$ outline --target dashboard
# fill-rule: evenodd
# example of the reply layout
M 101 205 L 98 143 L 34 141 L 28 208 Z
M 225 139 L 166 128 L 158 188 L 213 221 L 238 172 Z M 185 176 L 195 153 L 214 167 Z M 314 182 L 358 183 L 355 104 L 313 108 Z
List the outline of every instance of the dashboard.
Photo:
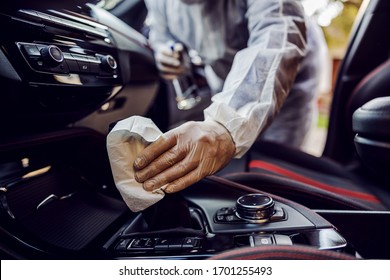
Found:
M 145 38 L 134 30 L 104 10 L 88 3 L 72 10 L 67 9 L 17 8 L 0 13 L 0 25 L 6 27 L 0 39 L 0 79 L 2 86 L 0 97 L 1 103 L 6 105 L 1 114 L 1 124 L 9 131 L 13 131 L 21 125 L 31 130 L 51 129 L 66 126 L 83 118 L 97 110 L 104 104 L 113 99 L 128 85 L 157 83 L 158 77 L 154 64 L 152 52 Z M 142 102 L 150 103 L 156 93 L 151 89 Z M 132 92 L 128 90 L 127 95 L 130 100 Z M 144 107 L 150 104 L 138 104 Z

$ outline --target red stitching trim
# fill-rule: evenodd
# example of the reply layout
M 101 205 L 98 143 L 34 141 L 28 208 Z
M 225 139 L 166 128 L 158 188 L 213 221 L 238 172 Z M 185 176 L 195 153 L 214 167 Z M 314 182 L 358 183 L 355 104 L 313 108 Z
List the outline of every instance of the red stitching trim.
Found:
M 348 190 L 340 188 L 319 182 L 296 173 L 291 171 L 269 163 L 258 160 L 254 160 L 249 163 L 249 168 L 258 168 L 263 169 L 283 175 L 306 184 L 312 185 L 317 187 L 323 189 L 336 193 L 372 202 L 376 203 L 380 203 L 377 197 L 369 194 Z
M 224 252 L 218 255 L 212 257 L 209 259 L 220 259 L 243 260 L 268 259 L 308 259 L 312 260 L 319 259 L 325 260 L 326 259 L 343 259 L 347 260 L 351 259 L 355 259 L 354 257 L 336 252 L 330 251 L 324 251 L 312 248 L 306 248 L 298 246 L 282 246 L 269 245 L 271 246 L 259 247 L 252 247 L 236 249 L 229 251 Z

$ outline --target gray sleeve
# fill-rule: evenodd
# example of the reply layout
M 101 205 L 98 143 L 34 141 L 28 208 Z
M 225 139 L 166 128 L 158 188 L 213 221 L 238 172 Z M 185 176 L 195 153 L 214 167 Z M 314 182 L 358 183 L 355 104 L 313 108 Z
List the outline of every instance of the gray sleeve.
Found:
M 159 44 L 163 44 L 173 39 L 168 27 L 167 22 L 166 5 L 166 1 L 158 0 L 145 0 L 145 3 L 148 10 L 148 20 L 150 23 L 150 29 L 149 40 L 152 46 L 155 47 Z
M 246 14 L 250 36 L 248 41 L 247 48 L 243 49 L 236 54 L 231 70 L 226 80 L 222 91 L 214 96 L 212 104 L 205 110 L 205 119 L 212 119 L 222 124 L 229 130 L 236 145 L 236 157 L 241 157 L 252 145 L 260 133 L 268 126 L 283 104 L 290 90 L 299 69 L 300 64 L 305 53 L 306 43 L 306 31 L 304 11 L 299 2 L 292 0 L 247 0 L 247 10 Z

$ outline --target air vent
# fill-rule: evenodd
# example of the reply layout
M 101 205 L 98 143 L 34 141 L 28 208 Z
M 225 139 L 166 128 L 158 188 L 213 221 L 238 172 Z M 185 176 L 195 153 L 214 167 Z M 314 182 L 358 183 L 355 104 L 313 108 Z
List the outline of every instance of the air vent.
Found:
M 107 27 L 98 23 L 89 20 L 84 18 L 80 18 L 76 16 L 63 13 L 55 11 L 49 11 L 59 16 L 56 16 L 49 14 L 33 10 L 19 10 L 20 13 L 27 16 L 32 19 L 43 23 L 61 27 L 64 27 L 72 29 L 81 31 L 88 34 L 101 38 L 109 38 L 109 32 Z

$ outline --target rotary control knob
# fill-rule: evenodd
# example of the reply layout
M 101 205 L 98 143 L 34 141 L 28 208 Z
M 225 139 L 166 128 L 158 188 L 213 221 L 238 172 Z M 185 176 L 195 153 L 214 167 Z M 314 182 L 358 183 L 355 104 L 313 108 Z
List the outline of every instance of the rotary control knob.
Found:
M 60 64 L 64 61 L 64 56 L 62 52 L 57 46 L 53 45 L 43 47 L 40 51 L 41 55 L 42 55 L 43 61 L 51 66 L 56 66 Z
M 274 208 L 274 200 L 269 196 L 261 194 L 248 194 L 241 197 L 237 199 L 236 204 L 236 216 L 241 219 L 253 223 L 260 223 L 268 221 L 270 217 L 274 214 L 275 209 Z
M 117 67 L 117 63 L 113 56 L 109 55 L 106 55 L 101 57 L 101 64 L 102 68 L 106 71 L 110 71 L 110 72 L 116 69 Z

